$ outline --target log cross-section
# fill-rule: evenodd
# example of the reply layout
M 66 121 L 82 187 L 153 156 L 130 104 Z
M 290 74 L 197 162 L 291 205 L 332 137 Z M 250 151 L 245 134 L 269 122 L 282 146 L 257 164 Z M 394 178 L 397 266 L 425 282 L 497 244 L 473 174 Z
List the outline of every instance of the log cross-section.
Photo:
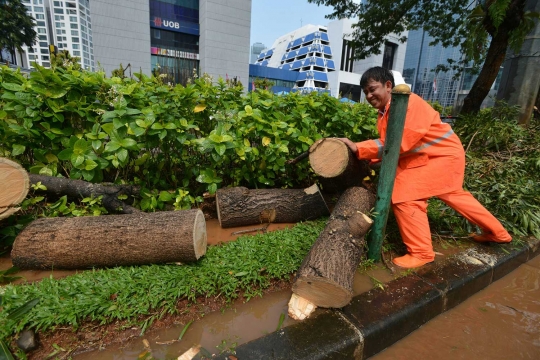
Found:
M 320 182 L 325 192 L 343 192 L 348 188 L 354 186 L 361 186 L 364 178 L 369 175 L 370 171 L 367 161 L 362 160 L 358 160 L 355 155 L 343 142 L 338 139 L 332 138 L 324 138 L 315 142 L 309 149 L 309 157 L 310 165 L 314 172 L 320 176 Z
M 364 236 L 372 224 L 372 220 L 366 215 L 373 206 L 375 201 L 375 196 L 365 188 L 353 187 L 346 190 L 339 199 L 329 219 L 325 228 L 313 245 L 299 269 L 292 288 L 293 293 L 320 307 L 340 308 L 348 304 L 352 298 L 353 294 L 352 286 L 355 272 L 360 262 L 365 244 Z
M 216 204 L 219 223 L 224 228 L 269 223 L 292 223 L 314 219 L 329 215 L 329 210 L 316 184 L 306 189 L 256 189 L 252 190 L 242 187 L 225 188 L 217 191 L 216 196 Z
M 86 268 L 196 261 L 206 252 L 207 240 L 206 225 L 203 212 L 198 209 L 179 211 L 169 211 L 120 215 L 91 216 L 72 218 L 44 218 L 33 221 L 15 239 L 11 255 L 13 265 L 22 269 L 82 269 Z
M 0 158 L 0 219 L 6 218 L 8 217 L 20 209 L 17 205 L 23 201 L 27 195 L 29 187 L 29 176 L 22 166 L 15 162 L 5 158 Z

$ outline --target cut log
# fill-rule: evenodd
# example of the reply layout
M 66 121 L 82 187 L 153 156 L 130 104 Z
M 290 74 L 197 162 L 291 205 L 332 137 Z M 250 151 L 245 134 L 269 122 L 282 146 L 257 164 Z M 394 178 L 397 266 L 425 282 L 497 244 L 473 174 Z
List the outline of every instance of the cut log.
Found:
M 260 189 L 252 190 L 242 187 L 225 188 L 217 191 L 216 196 L 216 204 L 219 223 L 224 228 L 269 223 L 292 223 L 314 219 L 329 215 L 329 210 L 316 184 L 306 189 Z
M 16 206 L 21 203 L 26 198 L 29 187 L 29 178 L 27 172 L 17 163 L 5 158 L 0 158 L 0 219 L 6 218 L 16 212 L 21 208 Z
M 137 213 L 141 211 L 133 207 L 118 199 L 119 195 L 138 196 L 139 187 L 128 185 L 110 185 L 94 184 L 86 181 L 55 177 L 43 175 L 30 174 L 31 183 L 35 184 L 39 182 L 47 188 L 45 192 L 50 195 L 60 197 L 65 195 L 73 199 L 102 196 L 102 205 L 110 212 L 128 214 Z
M 366 215 L 373 206 L 375 201 L 375 196 L 367 190 L 359 187 L 353 187 L 348 189 L 342 194 L 333 211 L 325 228 L 316 241 L 305 258 L 297 273 L 292 289 L 294 293 L 320 307 L 340 308 L 346 305 L 351 301 L 353 294 L 352 288 L 354 275 L 361 259 L 365 244 L 364 236 L 371 226 L 372 220 Z
M 369 175 L 370 171 L 369 166 L 367 161 L 357 159 L 355 155 L 343 142 L 338 139 L 332 138 L 325 138 L 317 141 L 309 148 L 309 159 L 311 167 L 316 174 L 320 176 L 320 182 L 325 192 L 342 192 L 350 187 L 357 186 L 361 186 L 364 178 Z
M 13 265 L 22 269 L 80 269 L 96 267 L 103 267 L 195 261 L 205 254 L 207 242 L 206 224 L 203 213 L 197 209 L 180 211 L 169 211 L 123 215 L 109 215 L 93 217 L 61 218 L 44 218 L 33 221 L 19 234 L 15 240 L 11 254 Z

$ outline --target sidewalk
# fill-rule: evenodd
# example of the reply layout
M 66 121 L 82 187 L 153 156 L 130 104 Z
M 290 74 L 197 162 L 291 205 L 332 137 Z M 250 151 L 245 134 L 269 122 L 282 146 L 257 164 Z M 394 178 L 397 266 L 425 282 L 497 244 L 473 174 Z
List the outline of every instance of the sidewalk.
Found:
M 318 309 L 313 317 L 237 347 L 235 357 L 223 355 L 217 358 L 246 360 L 257 359 L 365 359 L 376 354 L 412 332 L 436 316 L 452 308 L 495 281 L 501 278 L 540 253 L 540 239 L 523 240 L 521 247 L 511 244 L 499 245 L 472 244 L 470 248 L 448 257 L 442 261 L 429 264 L 410 274 L 387 283 L 384 290 L 377 288 L 356 296 L 349 305 L 341 309 Z

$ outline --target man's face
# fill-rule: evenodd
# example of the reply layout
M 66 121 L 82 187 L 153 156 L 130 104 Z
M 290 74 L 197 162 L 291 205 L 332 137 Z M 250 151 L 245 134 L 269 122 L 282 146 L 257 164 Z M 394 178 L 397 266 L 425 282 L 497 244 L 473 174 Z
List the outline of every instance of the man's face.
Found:
M 392 82 L 388 81 L 384 84 L 378 81 L 370 80 L 363 90 L 367 101 L 374 107 L 380 110 L 384 110 L 385 107 L 391 98 Z

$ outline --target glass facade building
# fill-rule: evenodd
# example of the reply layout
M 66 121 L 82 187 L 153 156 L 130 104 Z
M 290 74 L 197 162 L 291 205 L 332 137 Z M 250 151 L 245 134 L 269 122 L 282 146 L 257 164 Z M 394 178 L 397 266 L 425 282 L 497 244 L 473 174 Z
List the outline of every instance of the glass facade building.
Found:
M 436 72 L 437 65 L 448 65 L 448 59 L 452 59 L 457 62 L 461 57 L 460 48 L 454 47 L 445 48 L 440 44 L 433 46 L 429 45 L 434 39 L 421 29 L 409 32 L 403 72 L 403 77 L 406 83 L 410 84 L 412 91 L 428 101 L 438 102 L 443 106 L 453 106 L 457 97 L 460 85 L 460 76 L 456 78 L 456 72 L 452 70 L 445 72 Z
M 176 83 L 186 84 L 188 79 L 199 72 L 199 0 L 175 0 L 161 1 L 150 0 L 151 53 L 151 65 L 152 71 L 167 75 L 168 81 Z

